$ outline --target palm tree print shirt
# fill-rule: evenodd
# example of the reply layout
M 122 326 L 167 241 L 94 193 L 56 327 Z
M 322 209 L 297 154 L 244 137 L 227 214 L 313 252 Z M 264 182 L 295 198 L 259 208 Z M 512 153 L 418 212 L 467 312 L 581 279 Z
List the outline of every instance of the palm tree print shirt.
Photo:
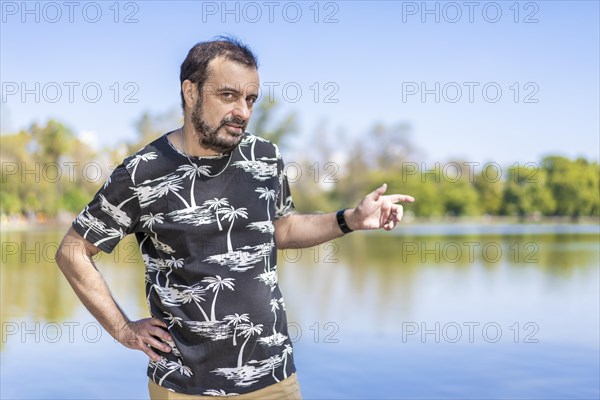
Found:
M 166 322 L 172 339 L 170 354 L 155 349 L 163 358 L 158 362 L 149 362 L 148 375 L 155 383 L 177 392 L 195 395 L 230 395 L 247 393 L 274 384 L 295 372 L 283 298 L 278 285 L 273 221 L 291 213 L 294 209 L 282 158 L 276 145 L 246 132 L 241 144 L 228 155 L 213 157 L 187 157 L 172 146 L 165 134 L 128 158 L 114 170 L 109 179 L 72 224 L 80 235 L 109 254 L 126 234 L 135 233 L 146 268 L 146 294 L 151 315 Z

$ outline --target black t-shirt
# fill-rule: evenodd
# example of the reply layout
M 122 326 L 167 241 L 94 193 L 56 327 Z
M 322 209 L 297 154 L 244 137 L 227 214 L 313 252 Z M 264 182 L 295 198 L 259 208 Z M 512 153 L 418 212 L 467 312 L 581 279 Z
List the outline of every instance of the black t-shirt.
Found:
M 281 156 L 275 145 L 259 137 L 246 133 L 240 145 L 228 155 L 212 157 L 187 157 L 172 146 L 165 134 L 123 161 L 73 223 L 74 230 L 105 252 L 111 252 L 125 235 L 135 233 L 146 268 L 146 294 L 151 315 L 166 322 L 174 342 L 169 343 L 173 350 L 169 353 L 158 352 L 163 358 L 158 362 L 149 361 L 148 375 L 155 383 L 180 393 L 199 395 L 243 394 L 271 385 L 295 372 L 283 298 L 278 285 L 273 221 L 288 215 L 294 208 Z

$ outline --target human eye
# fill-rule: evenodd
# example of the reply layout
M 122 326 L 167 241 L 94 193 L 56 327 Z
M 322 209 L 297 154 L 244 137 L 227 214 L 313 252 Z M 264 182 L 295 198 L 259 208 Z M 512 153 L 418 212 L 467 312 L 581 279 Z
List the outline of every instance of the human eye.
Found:
M 222 100 L 228 102 L 234 101 L 236 100 L 236 96 L 235 93 L 231 92 L 222 92 L 221 95 Z

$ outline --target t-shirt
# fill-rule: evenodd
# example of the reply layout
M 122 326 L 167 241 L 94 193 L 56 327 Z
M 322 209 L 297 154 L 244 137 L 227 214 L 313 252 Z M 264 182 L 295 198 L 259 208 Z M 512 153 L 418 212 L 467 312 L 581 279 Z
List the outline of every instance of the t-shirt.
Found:
M 163 357 L 159 362 L 149 361 L 148 376 L 157 384 L 180 393 L 200 395 L 242 394 L 264 388 L 288 377 L 295 371 L 283 298 L 278 285 L 273 221 L 286 216 L 295 210 L 278 146 L 247 132 L 242 141 L 231 153 L 221 156 L 188 158 L 171 144 L 165 134 L 123 161 L 72 224 L 74 229 L 83 237 L 105 252 L 111 252 L 123 237 L 135 233 L 145 265 L 146 296 L 151 315 L 166 322 L 174 342 L 168 342 L 173 352 L 166 353 L 153 349 Z

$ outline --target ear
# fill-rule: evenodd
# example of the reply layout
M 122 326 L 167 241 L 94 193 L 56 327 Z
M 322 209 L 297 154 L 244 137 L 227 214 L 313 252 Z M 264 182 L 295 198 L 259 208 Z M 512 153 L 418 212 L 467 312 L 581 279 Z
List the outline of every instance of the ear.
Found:
M 189 80 L 185 79 L 182 84 L 182 91 L 185 101 L 187 107 L 193 108 L 199 95 L 195 84 Z

